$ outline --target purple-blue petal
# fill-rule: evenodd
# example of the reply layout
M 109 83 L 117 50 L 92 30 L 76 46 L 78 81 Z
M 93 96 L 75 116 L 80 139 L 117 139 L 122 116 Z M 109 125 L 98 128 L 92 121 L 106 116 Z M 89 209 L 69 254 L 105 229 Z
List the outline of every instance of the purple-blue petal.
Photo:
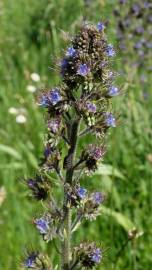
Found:
M 100 263 L 100 262 L 102 258 L 102 253 L 100 249 L 98 248 L 97 247 L 91 255 L 91 260 L 96 263 Z
M 88 110 L 88 112 L 92 113 L 96 113 L 97 109 L 96 105 L 94 103 L 88 102 L 86 105 L 86 106 Z
M 77 196 L 78 195 L 80 199 L 84 199 L 86 195 L 87 191 L 85 188 L 80 187 L 77 192 Z
M 60 94 L 60 92 L 57 88 L 52 90 L 49 92 L 49 93 L 48 97 L 51 104 L 56 105 L 58 102 L 62 100 L 62 98 Z
M 37 254 L 33 253 L 34 254 L 29 255 L 25 260 L 24 264 L 26 268 L 33 268 L 35 262 L 37 257 Z
M 88 74 L 90 71 L 90 69 L 87 64 L 80 64 L 80 66 L 78 68 L 77 73 L 82 76 L 84 76 L 88 75 Z
M 114 116 L 113 117 L 112 113 L 107 113 L 106 116 L 105 122 L 108 127 L 116 127 L 116 120 Z
M 97 27 L 97 28 L 99 31 L 103 31 L 105 27 L 105 26 L 102 22 L 98 22 Z
M 69 47 L 67 50 L 66 55 L 68 57 L 74 57 L 76 55 L 76 51 L 73 47 Z
M 35 222 L 36 226 L 40 233 L 41 234 L 46 234 L 48 232 L 49 228 L 49 223 L 43 218 L 39 218 L 41 219 L 36 219 Z
M 92 194 L 92 198 L 95 204 L 99 205 L 100 204 L 104 201 L 104 195 L 100 192 L 96 192 Z
M 109 87 L 108 95 L 112 97 L 118 95 L 119 94 L 119 90 L 116 86 L 113 86 Z
M 111 57 L 115 55 L 115 52 L 112 44 L 109 44 L 106 49 L 106 52 L 107 56 Z

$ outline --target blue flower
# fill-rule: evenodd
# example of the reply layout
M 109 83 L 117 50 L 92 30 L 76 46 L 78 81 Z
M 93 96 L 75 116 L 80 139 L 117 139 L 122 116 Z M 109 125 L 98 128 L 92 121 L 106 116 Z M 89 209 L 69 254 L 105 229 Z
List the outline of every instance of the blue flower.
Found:
M 144 2 L 144 8 L 148 9 L 150 7 L 150 3 L 146 2 Z
M 67 50 L 66 55 L 68 57 L 74 57 L 76 55 L 76 51 L 73 47 L 69 47 Z
M 27 182 L 28 187 L 32 189 L 35 188 L 36 182 L 35 180 L 31 179 L 30 178 Z
M 61 70 L 61 75 L 64 76 L 66 72 L 67 68 L 69 64 L 68 60 L 66 58 L 62 59 L 62 60 L 60 64 Z
M 132 10 L 135 16 L 137 16 L 139 13 L 141 9 L 140 5 L 139 4 L 135 4 L 132 6 Z
M 105 122 L 108 127 L 116 127 L 116 120 L 114 116 L 113 117 L 112 113 L 106 113 L 106 117 Z
M 86 76 L 90 71 L 90 68 L 86 65 L 88 64 L 80 64 L 79 68 L 78 69 L 77 73 L 82 76 Z
M 97 27 L 98 30 L 100 31 L 104 30 L 105 26 L 102 22 L 98 22 Z
M 59 118 L 54 119 L 50 120 L 49 120 L 47 124 L 48 128 L 51 132 L 55 134 L 56 133 L 57 133 L 60 127 L 60 124 L 61 122 Z
M 86 195 L 87 191 L 85 188 L 80 187 L 77 192 L 77 196 L 78 195 L 80 199 L 84 199 Z
M 53 147 L 50 147 L 52 146 L 48 143 L 45 148 L 44 151 L 44 157 L 47 159 L 53 152 Z
M 115 50 L 114 52 L 113 45 L 111 44 L 109 44 L 106 49 L 106 54 L 110 57 L 111 57 L 115 55 Z
M 86 105 L 86 106 L 88 110 L 88 112 L 92 113 L 96 113 L 97 108 L 95 104 L 90 102 L 89 101 Z
M 119 93 L 119 89 L 117 87 L 113 86 L 112 86 L 109 88 L 108 95 L 112 97 L 118 95 Z
M 93 252 L 90 257 L 93 262 L 96 263 L 100 263 L 100 262 L 102 258 L 102 253 L 100 248 L 96 248 Z
M 63 58 L 60 64 L 61 68 L 66 68 L 68 63 L 68 61 L 65 57 L 64 60 Z
M 48 96 L 45 94 L 44 94 L 40 97 L 39 104 L 39 105 L 45 108 L 47 108 L 48 107 L 50 103 L 49 102 Z
M 139 41 L 135 43 L 134 48 L 137 49 L 141 49 L 143 45 L 142 42 L 143 41 Z
M 41 219 L 37 219 L 35 220 L 36 228 L 39 230 L 40 234 L 46 234 L 48 232 L 49 228 L 49 222 L 44 219 L 45 218 L 39 218 Z
M 56 88 L 57 89 L 52 89 L 54 90 L 50 91 L 48 97 L 50 102 L 54 105 L 56 105 L 60 100 L 61 102 L 62 98 L 60 94 L 60 91 Z
M 108 74 L 108 79 L 112 79 L 114 77 L 114 73 L 111 71 L 109 71 Z
M 36 259 L 38 255 L 39 254 L 32 252 L 34 253 L 32 253 L 25 259 L 24 266 L 27 268 L 33 268 L 36 261 Z
M 104 200 L 105 199 L 103 194 L 100 192 L 96 192 L 92 194 L 92 197 L 93 201 L 96 205 L 100 205 Z

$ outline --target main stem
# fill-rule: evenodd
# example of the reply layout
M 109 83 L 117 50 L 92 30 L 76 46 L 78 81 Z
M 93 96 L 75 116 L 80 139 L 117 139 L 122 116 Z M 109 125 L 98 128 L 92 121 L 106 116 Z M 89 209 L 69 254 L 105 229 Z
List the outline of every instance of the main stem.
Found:
M 65 218 L 64 219 L 63 231 L 64 233 L 64 240 L 62 246 L 62 270 L 70 270 L 71 252 L 71 210 L 68 204 L 66 190 L 64 190 L 64 204 L 63 209 Z M 77 143 L 78 137 L 78 133 L 80 121 L 80 119 L 78 119 L 73 121 L 69 134 L 69 138 L 70 146 L 67 158 L 67 167 L 65 183 L 72 184 L 73 174 L 74 168 L 73 170 Z

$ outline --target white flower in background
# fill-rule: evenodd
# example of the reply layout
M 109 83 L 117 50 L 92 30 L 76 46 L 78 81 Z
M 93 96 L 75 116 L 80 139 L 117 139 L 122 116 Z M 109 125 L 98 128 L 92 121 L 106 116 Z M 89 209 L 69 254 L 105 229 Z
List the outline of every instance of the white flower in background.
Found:
M 26 87 L 27 91 L 28 91 L 32 93 L 34 93 L 36 91 L 36 87 L 33 85 L 27 85 L 27 89 Z
M 15 117 L 17 123 L 22 124 L 24 124 L 27 120 L 26 115 L 25 117 L 26 113 L 26 108 L 22 107 L 17 109 L 18 108 L 12 107 L 11 106 L 8 110 L 9 113 L 17 117 Z
M 39 74 L 35 73 L 32 73 L 31 75 L 31 79 L 36 82 L 40 81 L 40 77 Z
M 16 116 L 16 122 L 20 124 L 24 124 L 27 120 L 26 116 L 22 114 L 20 114 Z
M 14 107 L 10 107 L 8 110 L 9 113 L 12 114 L 16 115 L 18 113 L 18 109 Z

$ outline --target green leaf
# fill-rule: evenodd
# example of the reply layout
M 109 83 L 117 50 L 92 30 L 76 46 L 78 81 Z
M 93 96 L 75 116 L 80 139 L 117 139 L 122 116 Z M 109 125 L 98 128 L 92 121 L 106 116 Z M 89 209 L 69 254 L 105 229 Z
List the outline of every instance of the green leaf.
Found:
M 28 160 L 28 161 L 34 169 L 37 169 L 38 167 L 38 162 L 36 158 L 29 148 L 26 146 L 28 145 L 20 144 L 21 149 L 22 149 L 26 156 Z
M 38 162 L 36 158 L 32 152 L 28 151 L 27 152 L 27 156 L 29 161 L 33 168 L 38 169 Z
M 100 164 L 96 172 L 94 173 L 97 175 L 102 175 L 113 176 L 123 179 L 125 178 L 121 172 L 116 168 L 115 169 L 112 165 L 104 164 Z
M 24 165 L 23 163 L 19 162 L 12 162 L 8 164 L 0 164 L 0 169 L 7 169 L 5 170 L 9 169 L 13 169 L 15 170 L 19 169 L 23 169 Z
M 109 208 L 102 206 L 101 209 L 102 213 L 106 214 L 106 215 L 114 218 L 116 222 L 124 228 L 127 232 L 132 229 L 136 227 L 130 219 L 121 213 L 119 212 L 115 212 L 117 211 L 112 210 Z
M 81 221 L 77 222 L 77 223 L 72 230 L 72 233 L 76 231 L 79 227 L 81 225 Z
M 7 145 L 0 144 L 0 152 L 3 152 L 9 155 L 18 160 L 21 160 L 22 158 L 20 154 L 13 148 Z

